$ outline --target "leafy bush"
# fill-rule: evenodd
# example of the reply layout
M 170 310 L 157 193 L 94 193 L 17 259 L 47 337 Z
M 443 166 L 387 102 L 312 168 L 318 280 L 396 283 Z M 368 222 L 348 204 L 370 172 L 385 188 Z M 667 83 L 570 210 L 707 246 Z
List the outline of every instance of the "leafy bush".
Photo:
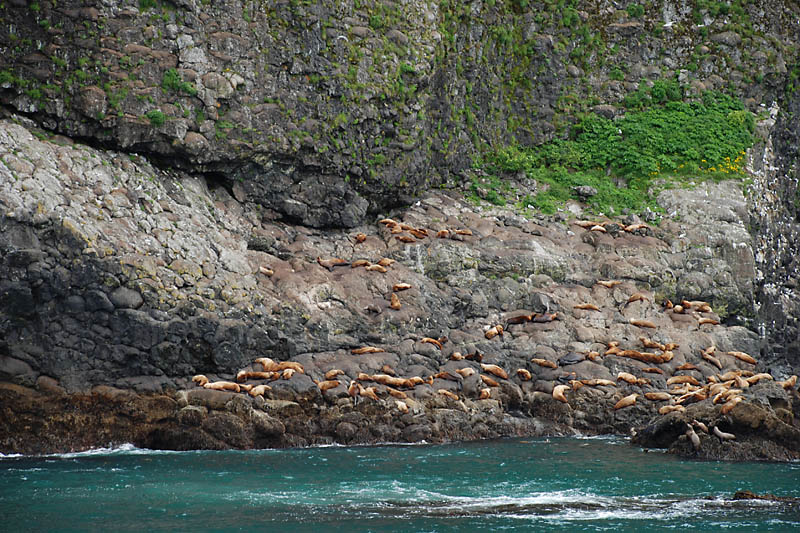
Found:
M 671 83 L 663 83 L 658 90 L 647 93 L 647 108 L 641 98 L 642 109 L 613 120 L 594 114 L 587 115 L 572 127 L 568 138 L 555 140 L 536 147 L 505 147 L 485 155 L 480 163 L 490 175 L 522 172 L 548 187 L 546 191 L 538 193 L 529 203 L 542 211 L 552 213 L 559 204 L 574 196 L 573 187 L 589 184 L 599 192 L 588 201 L 593 208 L 607 212 L 618 212 L 625 208 L 637 210 L 649 205 L 654 207 L 654 197 L 659 187 L 664 188 L 681 176 L 724 178 L 742 174 L 742 155 L 753 143 L 754 118 L 739 101 L 718 92 L 706 92 L 701 102 L 683 102 L 671 100 L 679 94 Z M 627 186 L 617 187 L 614 179 L 625 182 Z M 662 106 L 654 102 L 667 101 Z
M 159 127 L 163 125 L 166 121 L 166 115 L 158 109 L 154 109 L 146 113 L 145 115 L 153 126 Z
M 182 92 L 192 96 L 197 95 L 197 90 L 192 83 L 183 81 L 175 68 L 169 68 L 164 74 L 161 85 L 163 92 L 166 93 L 171 90 L 177 92 Z

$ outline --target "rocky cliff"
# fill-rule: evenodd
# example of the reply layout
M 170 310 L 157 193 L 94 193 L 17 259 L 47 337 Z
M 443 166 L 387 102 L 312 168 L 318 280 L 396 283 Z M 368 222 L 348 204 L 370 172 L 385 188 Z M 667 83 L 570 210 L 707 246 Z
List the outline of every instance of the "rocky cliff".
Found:
M 722 416 L 710 397 L 683 399 L 690 411 L 659 415 L 660 404 L 642 394 L 668 390 L 677 374 L 701 381 L 738 369 L 742 380 L 763 370 L 782 380 L 798 372 L 796 281 L 797 98 L 794 94 L 798 5 L 732 2 L 724 9 L 703 3 L 521 2 L 273 2 L 188 2 L 0 3 L 0 100 L 5 118 L 0 124 L 0 250 L 2 254 L 0 363 L 4 451 L 46 451 L 124 441 L 177 449 L 428 440 L 574 431 L 624 433 L 659 419 L 644 435 L 667 446 L 693 417 L 733 430 L 745 441 L 733 456 L 752 457 L 758 427 L 770 427 L 771 458 L 796 457 L 796 390 L 755 378 L 743 404 Z M 759 140 L 748 154 L 749 181 L 701 182 L 660 193 L 661 223 L 643 224 L 635 212 L 609 220 L 570 200 L 554 217 L 466 201 L 475 156 L 508 143 L 535 144 L 564 135 L 575 116 L 591 111 L 611 118 L 625 113 L 624 97 L 661 79 L 679 81 L 688 100 L 709 88 L 731 91 L 757 116 Z M 303 371 L 274 380 L 263 396 L 199 388 L 190 379 L 197 373 L 234 382 L 239 371 L 262 371 L 256 357 L 301 363 Z M 672 354 L 655 363 L 610 353 L 615 343 L 632 353 L 645 351 L 643 336 Z M 424 380 L 412 386 L 388 386 L 377 375 Z M 708 301 L 710 310 L 668 308 L 682 301 Z M 641 395 L 632 407 L 613 409 L 618 400 L 633 393 Z M 718 366 L 700 354 L 712 345 L 718 349 Z M 565 403 L 552 398 L 557 385 L 569 386 Z M 352 267 L 357 259 L 376 265 L 382 257 L 388 267 Z M 726 352 L 753 354 L 756 367 Z M 329 258 L 343 258 L 349 265 L 327 265 Z M 602 229 L 575 224 L 589 218 Z M 643 380 L 628 384 L 621 371 Z M 579 382 L 610 379 L 615 385 Z M 376 353 L 353 354 L 367 345 Z

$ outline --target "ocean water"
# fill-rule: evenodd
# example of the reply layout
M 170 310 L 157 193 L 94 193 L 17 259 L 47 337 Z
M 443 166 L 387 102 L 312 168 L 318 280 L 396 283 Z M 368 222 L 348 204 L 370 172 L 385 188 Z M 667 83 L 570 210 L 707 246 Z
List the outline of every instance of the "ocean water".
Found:
M 514 439 L 443 445 L 332 447 L 287 450 L 166 452 L 136 449 L 132 446 L 42 457 L 0 456 L 0 531 L 285 531 L 293 533 L 338 531 L 411 532 L 488 531 L 800 531 L 800 503 L 731 500 L 736 490 L 800 498 L 800 464 L 699 462 L 680 459 L 658 451 L 649 453 L 617 438 L 554 438 L 546 439 Z

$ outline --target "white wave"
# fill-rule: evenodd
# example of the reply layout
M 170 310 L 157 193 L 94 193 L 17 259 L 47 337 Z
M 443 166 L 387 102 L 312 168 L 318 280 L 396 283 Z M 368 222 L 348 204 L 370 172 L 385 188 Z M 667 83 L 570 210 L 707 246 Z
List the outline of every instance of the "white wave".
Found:
M 5 459 L 14 459 L 24 457 L 26 457 L 22 454 L 6 454 L 0 453 L 0 460 Z

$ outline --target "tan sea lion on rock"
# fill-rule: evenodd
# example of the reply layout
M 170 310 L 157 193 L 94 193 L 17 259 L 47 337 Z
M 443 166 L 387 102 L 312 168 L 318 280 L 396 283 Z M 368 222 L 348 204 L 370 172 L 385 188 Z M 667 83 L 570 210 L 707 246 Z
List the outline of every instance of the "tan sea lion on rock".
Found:
M 281 372 L 287 369 L 292 369 L 300 373 L 304 373 L 304 368 L 300 363 L 289 361 L 276 362 L 270 358 L 257 358 L 254 362 L 262 365 L 264 371 L 269 372 Z
M 252 397 L 261 396 L 263 397 L 266 392 L 271 390 L 271 387 L 269 385 L 261 384 L 262 385 L 257 385 L 248 391 L 248 394 L 252 396 Z
M 555 369 L 558 367 L 557 363 L 541 358 L 532 358 L 531 361 L 536 364 L 540 366 L 548 368 Z
M 334 369 L 327 371 L 324 376 L 326 380 L 331 380 L 337 376 L 339 375 L 343 375 L 344 371 L 340 369 Z
M 634 393 L 620 399 L 614 406 L 615 411 L 616 410 L 628 407 L 634 405 L 639 394 L 638 393 Z
M 638 327 L 655 329 L 658 327 L 652 322 L 647 320 L 641 319 L 630 319 L 629 322 L 630 324 Z
M 337 258 L 333 258 L 323 259 L 318 256 L 316 261 L 322 266 L 332 272 L 334 268 L 338 266 L 345 266 L 349 265 L 349 262 L 343 259 Z
M 208 378 L 204 375 L 195 375 L 192 379 L 193 382 L 202 387 L 208 389 L 213 390 L 237 392 L 237 393 L 241 391 L 239 384 L 226 381 L 222 381 L 210 382 Z
M 494 375 L 503 379 L 508 379 L 508 375 L 506 371 L 500 367 L 496 365 L 492 364 L 485 364 L 481 363 L 480 365 L 483 371 L 490 373 Z
M 381 353 L 386 351 L 381 348 L 370 346 L 365 346 L 363 347 L 350 350 L 352 354 L 359 355 L 371 353 Z
M 238 372 L 236 377 L 237 381 L 245 381 L 249 379 L 260 379 L 273 380 L 278 378 L 279 376 L 277 372 L 270 372 L 248 371 L 243 370 Z
M 557 400 L 564 403 L 568 403 L 568 401 L 565 394 L 568 389 L 569 391 L 571 387 L 568 385 L 556 385 L 553 389 L 552 393 L 552 397 Z

